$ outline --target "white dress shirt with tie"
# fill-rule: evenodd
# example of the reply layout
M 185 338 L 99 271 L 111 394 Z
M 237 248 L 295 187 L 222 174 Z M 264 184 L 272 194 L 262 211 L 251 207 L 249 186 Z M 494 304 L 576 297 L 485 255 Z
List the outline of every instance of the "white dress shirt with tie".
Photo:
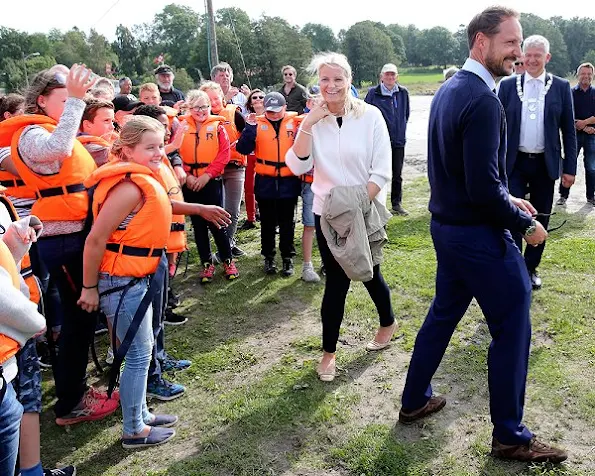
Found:
M 540 102 L 540 96 L 545 86 L 546 74 L 545 69 L 540 76 L 536 78 L 532 77 L 528 72 L 524 72 L 524 83 L 523 90 L 524 100 L 522 104 L 519 150 L 526 153 L 543 153 L 545 149 L 544 126 L 544 119 L 545 99 Z

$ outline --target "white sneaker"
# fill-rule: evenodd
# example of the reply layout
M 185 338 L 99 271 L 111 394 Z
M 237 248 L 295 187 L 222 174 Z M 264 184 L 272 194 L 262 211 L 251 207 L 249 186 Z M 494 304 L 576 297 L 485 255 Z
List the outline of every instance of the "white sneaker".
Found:
M 307 265 L 305 263 L 302 268 L 302 272 L 301 279 L 306 282 L 319 282 L 321 278 L 320 277 L 315 271 L 312 264 Z
M 114 360 L 114 356 L 113 351 L 111 347 L 109 347 L 107 351 L 107 354 L 105 360 L 106 364 L 111 365 L 113 364 Z

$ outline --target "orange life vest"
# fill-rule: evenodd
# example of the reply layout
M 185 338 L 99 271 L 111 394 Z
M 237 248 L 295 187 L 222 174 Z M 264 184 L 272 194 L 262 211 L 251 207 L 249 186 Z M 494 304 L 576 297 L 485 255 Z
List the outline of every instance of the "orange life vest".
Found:
M 33 199 L 36 198 L 35 192 L 24 183 L 23 180 L 7 171 L 0 171 L 0 185 L 6 188 L 6 193 L 11 196 L 19 198 Z
M 197 126 L 192 116 L 187 117 L 188 128 L 179 151 L 179 153 L 186 167 L 190 169 L 190 173 L 196 177 L 200 176 L 216 157 L 219 151 L 218 126 L 226 120 L 223 116 L 210 116 L 200 125 L 200 129 L 197 132 Z
M 297 117 L 297 113 L 293 112 L 287 112 L 280 125 L 278 137 L 272 124 L 267 120 L 265 116 L 257 116 L 257 123 L 256 146 L 255 148 L 256 162 L 255 170 L 256 174 L 264 176 L 281 177 L 289 177 L 294 175 L 285 163 L 285 154 L 293 145 L 300 121 Z
M 41 290 L 40 285 L 36 277 L 34 276 L 31 264 L 29 253 L 26 253 L 21 261 L 21 266 L 20 273 L 26 284 L 29 289 L 30 295 L 30 300 L 36 304 L 39 304 L 41 297 Z M 12 221 L 17 221 L 19 218 L 18 214 L 12 203 L 4 193 L 0 193 L 0 202 L 4 204 L 10 216 Z
M 230 163 L 235 162 L 238 166 L 247 167 L 247 156 L 239 153 L 236 149 L 236 144 L 241 134 L 236 128 L 235 119 L 235 114 L 238 110 L 238 106 L 233 104 L 228 104 L 225 108 L 220 111 L 220 115 L 226 118 L 226 120 L 223 124 L 229 137 L 230 145 Z
M 50 118 L 42 115 L 22 115 L 0 122 L 0 147 L 5 145 L 5 141 L 10 132 L 11 158 L 21 178 L 28 187 L 35 191 L 37 199 L 30 212 L 43 221 L 67 221 L 84 220 L 87 214 L 88 204 L 88 197 L 83 182 L 96 168 L 95 162 L 80 142 L 75 141 L 71 155 L 62 162 L 58 173 L 50 175 L 43 175 L 33 172 L 22 160 L 18 151 L 18 146 L 22 132 L 29 125 L 36 124 L 50 132 L 54 132 L 57 122 Z
M 4 268 L 9 274 L 11 278 L 13 286 L 17 289 L 20 289 L 20 282 L 17 267 L 13 257 L 7 246 L 0 239 L 0 267 Z M 14 340 L 0 333 L 0 364 L 4 363 L 18 352 L 19 348 L 19 344 Z
M 110 156 L 112 145 L 109 141 L 101 137 L 89 135 L 81 135 L 76 138 L 85 148 L 89 153 L 98 167 L 108 162 Z
M 184 201 L 180 185 L 174 174 L 173 168 L 168 158 L 164 157 L 162 161 L 163 165 L 160 167 L 158 176 L 156 177 L 165 189 L 170 199 L 171 200 Z M 172 215 L 172 220 L 170 234 L 167 243 L 167 253 L 176 253 L 185 251 L 187 247 L 185 228 L 185 215 Z
M 134 163 L 122 161 L 113 161 L 96 170 L 84 183 L 88 188 L 97 185 L 94 193 L 92 209 L 94 219 L 96 219 L 110 191 L 123 180 L 129 180 L 139 187 L 143 196 L 143 204 L 123 230 L 116 229 L 108 240 L 99 270 L 112 276 L 143 277 L 154 273 L 158 266 L 161 255 L 165 249 L 169 237 L 172 218 L 171 204 L 165 189 L 152 175 L 152 171 L 147 167 Z

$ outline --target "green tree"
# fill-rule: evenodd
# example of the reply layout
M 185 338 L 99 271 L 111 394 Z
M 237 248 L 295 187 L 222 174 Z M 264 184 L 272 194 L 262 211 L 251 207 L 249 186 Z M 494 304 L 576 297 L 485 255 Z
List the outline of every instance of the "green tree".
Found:
M 554 17 L 550 20 L 561 32 L 567 47 L 569 63 L 570 69 L 575 69 L 582 61 L 586 53 L 590 50 L 595 49 L 595 19 L 583 17 L 581 18 L 577 17 L 567 20 L 560 17 Z
M 521 22 L 523 29 L 523 36 L 526 38 L 534 34 L 538 34 L 543 36 L 549 40 L 550 44 L 550 52 L 552 56 L 551 60 L 547 66 L 548 71 L 557 75 L 564 76 L 571 70 L 567 47 L 560 29 L 550 20 L 543 19 L 531 13 L 525 14 L 524 12 L 521 16 Z
M 582 60 L 579 64 L 584 62 L 588 62 L 595 65 L 595 49 L 592 49 L 586 53 Z
M 429 65 L 441 65 L 445 67 L 455 62 L 459 48 L 459 43 L 448 29 L 441 27 L 434 27 L 423 31 L 421 37 L 421 50 L 423 53 L 422 64 Z
M 175 72 L 175 87 L 181 90 L 185 93 L 191 89 L 195 88 L 195 81 L 188 73 L 184 68 L 178 68 Z
M 455 59 L 454 62 L 458 65 L 462 65 L 466 60 L 469 55 L 469 49 L 466 26 L 461 24 L 458 29 L 453 35 L 458 44 L 455 55 Z
M 106 37 L 100 34 L 92 28 L 87 41 L 91 54 L 86 64 L 96 73 L 103 76 L 106 75 L 106 67 L 109 63 L 111 70 L 116 62 L 117 64 L 118 57 L 114 52 Z
M 310 39 L 312 46 L 313 53 L 324 51 L 338 51 L 339 47 L 339 43 L 331 28 L 325 25 L 314 23 L 307 23 L 300 32 Z
M 386 26 L 386 31 L 390 38 L 396 55 L 399 61 L 398 65 L 407 61 L 407 50 L 405 44 L 404 37 L 406 34 L 406 29 L 398 24 L 391 24 Z
M 411 24 L 407 26 L 405 35 L 402 37 L 404 41 L 406 54 L 407 54 L 407 60 L 410 65 L 418 65 L 422 63 L 422 57 L 420 47 L 420 43 L 421 31 L 414 25 Z
M 186 67 L 193 66 L 190 64 L 191 54 L 195 46 L 199 30 L 199 18 L 197 13 L 189 7 L 175 4 L 170 4 L 164 7 L 163 11 L 155 15 L 154 22 L 152 28 L 152 44 L 157 46 L 156 54 L 163 52 L 168 54 L 170 63 L 179 67 Z
M 355 24 L 346 31 L 344 47 L 352 69 L 354 83 L 359 84 L 363 81 L 369 81 L 376 82 L 378 78 L 378 74 L 383 64 L 397 61 L 392 42 L 390 37 L 373 23 L 369 21 L 364 21 Z

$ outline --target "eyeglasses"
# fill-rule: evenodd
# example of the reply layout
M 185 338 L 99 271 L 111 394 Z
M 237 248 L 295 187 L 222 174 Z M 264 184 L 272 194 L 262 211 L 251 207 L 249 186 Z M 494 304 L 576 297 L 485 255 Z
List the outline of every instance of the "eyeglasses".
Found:
M 517 66 L 523 66 L 524 64 L 524 62 L 515 62 L 514 65 Z
M 255 95 L 250 99 L 255 100 L 255 99 L 258 100 L 258 99 L 263 100 L 264 98 L 264 96 L 262 95 Z
M 293 73 L 285 73 L 282 75 L 287 76 L 293 76 Z
M 205 105 L 201 106 L 196 106 L 189 108 L 195 111 L 200 112 L 206 111 L 211 107 L 208 105 Z

